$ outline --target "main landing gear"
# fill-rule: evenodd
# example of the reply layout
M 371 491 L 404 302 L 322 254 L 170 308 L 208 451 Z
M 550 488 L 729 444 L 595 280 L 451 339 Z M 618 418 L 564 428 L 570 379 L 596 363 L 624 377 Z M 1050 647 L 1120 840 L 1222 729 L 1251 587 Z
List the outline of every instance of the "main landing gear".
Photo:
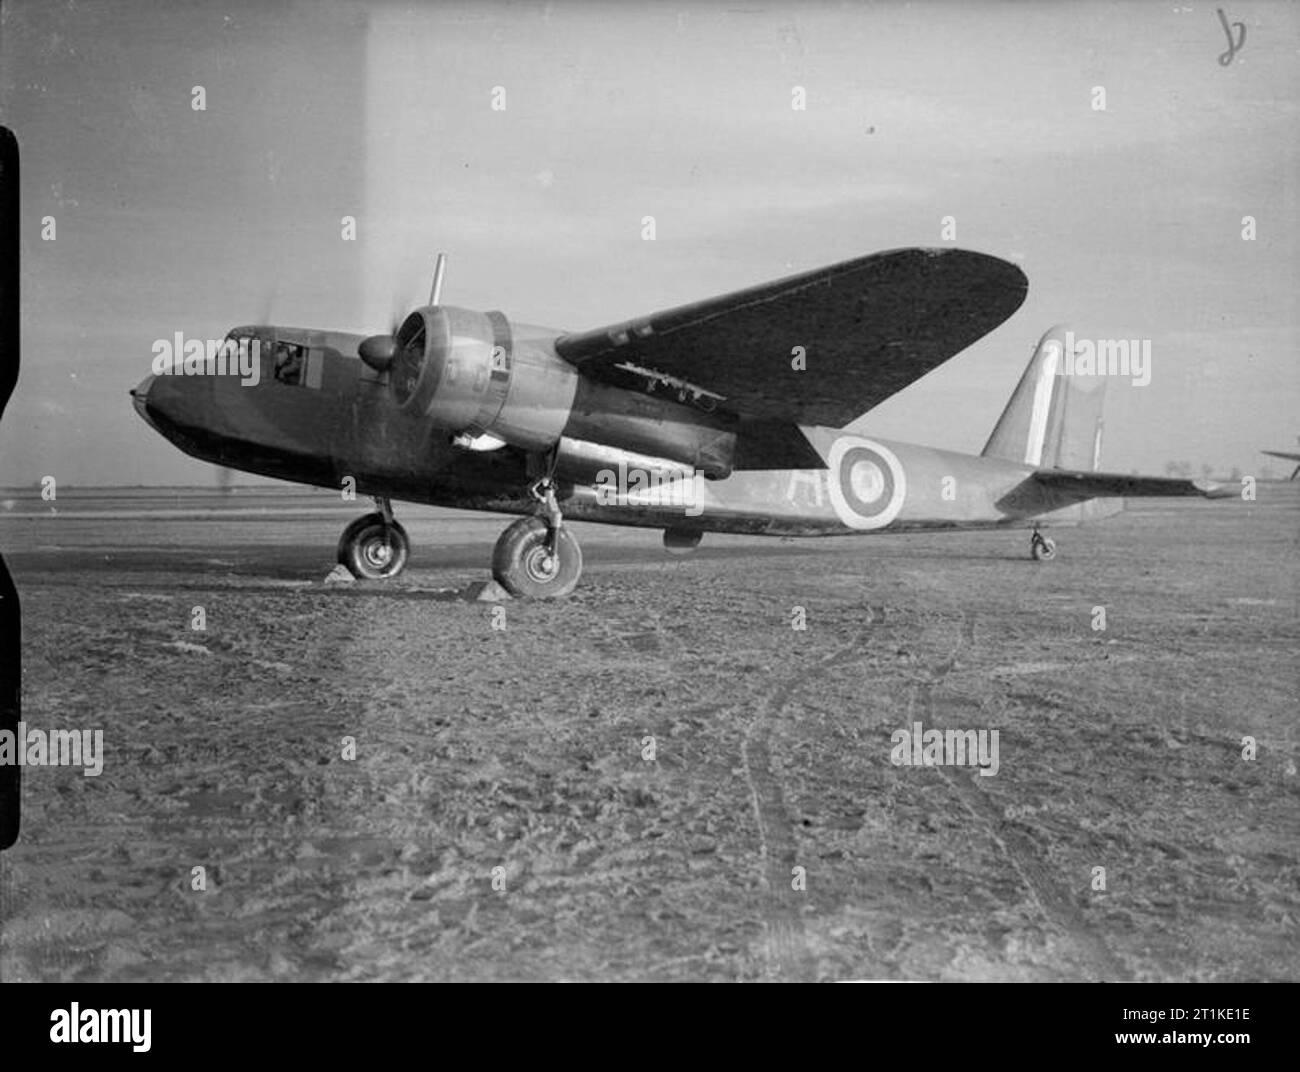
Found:
M 1038 561 L 1052 561 L 1056 555 L 1056 545 L 1053 539 L 1042 535 L 1035 525 L 1031 536 L 1030 551 L 1033 558 Z
M 379 510 L 356 519 L 345 528 L 338 543 L 338 561 L 357 577 L 370 580 L 386 579 L 398 575 L 406 565 L 409 555 L 409 539 L 403 526 L 393 518 L 390 500 L 380 497 L 375 500 Z
M 570 530 L 562 526 L 562 515 L 556 499 L 554 477 L 548 474 L 533 483 L 528 489 L 531 496 L 541 504 L 543 516 L 524 517 L 510 525 L 496 542 L 493 558 L 493 576 L 511 595 L 535 598 L 554 598 L 566 595 L 574 589 L 580 577 L 583 563 L 580 546 Z
M 529 486 L 529 493 L 542 507 L 541 515 L 523 517 L 510 525 L 496 542 L 493 557 L 493 576 L 512 595 L 533 598 L 554 598 L 567 595 L 576 587 L 583 565 L 581 548 L 569 529 L 564 528 L 553 475 L 548 473 Z M 337 560 L 359 579 L 378 580 L 394 577 L 404 569 L 409 556 L 409 539 L 403 526 L 393 518 L 390 500 L 380 497 L 375 500 L 379 510 L 354 520 L 340 536 Z

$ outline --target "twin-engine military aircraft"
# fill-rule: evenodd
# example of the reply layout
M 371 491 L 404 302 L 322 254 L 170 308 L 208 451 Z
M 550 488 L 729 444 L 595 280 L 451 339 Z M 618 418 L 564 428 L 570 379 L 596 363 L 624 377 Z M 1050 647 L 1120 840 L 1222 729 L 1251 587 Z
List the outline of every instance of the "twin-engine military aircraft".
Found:
M 370 336 L 271 326 L 236 327 L 224 345 L 258 355 L 260 376 L 241 378 L 178 365 L 132 390 L 135 407 L 149 424 L 189 455 L 226 467 L 335 490 L 349 485 L 375 499 L 379 509 L 350 523 L 339 540 L 338 559 L 358 578 L 396 576 L 408 562 L 409 539 L 391 509 L 394 500 L 522 515 L 497 540 L 493 575 L 512 595 L 565 596 L 579 581 L 583 554 L 565 519 L 659 528 L 670 551 L 695 548 L 705 532 L 807 536 L 1020 526 L 1030 528 L 1033 558 L 1054 558 L 1056 545 L 1038 527 L 1116 513 L 1124 496 L 1215 494 L 1208 482 L 1098 473 L 1105 377 L 1073 374 L 1063 328 L 1045 334 L 981 455 L 974 456 L 863 436 L 844 426 L 950 359 L 1005 321 L 1025 300 L 1028 279 L 1013 263 L 967 250 L 913 248 L 883 252 L 607 327 L 572 334 L 513 322 L 502 314 L 441 305 L 443 258 L 439 257 L 430 303 L 409 314 L 394 334 Z

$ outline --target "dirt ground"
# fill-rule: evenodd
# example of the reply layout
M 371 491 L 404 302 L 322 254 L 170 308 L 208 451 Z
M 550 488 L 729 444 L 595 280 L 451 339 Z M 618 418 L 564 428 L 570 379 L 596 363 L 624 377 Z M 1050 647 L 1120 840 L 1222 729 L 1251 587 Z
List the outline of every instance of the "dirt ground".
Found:
M 502 518 L 404 510 L 414 547 L 411 569 L 393 583 L 325 587 L 339 530 L 357 510 L 313 492 L 59 497 L 57 515 L 37 501 L 0 509 L 0 544 L 24 602 L 24 718 L 29 728 L 102 728 L 106 761 L 98 778 L 55 766 L 25 769 L 21 842 L 0 856 L 0 976 L 5 980 L 835 980 L 1292 980 L 1300 978 L 1298 485 L 1261 485 L 1259 502 L 1143 501 L 1101 525 L 1057 532 L 1058 561 L 1034 564 L 1024 531 L 787 541 L 713 537 L 692 557 L 665 556 L 655 532 L 576 526 L 588 562 L 581 588 L 567 601 L 494 605 L 456 600 L 451 591 L 486 576 Z M 999 731 L 999 771 L 989 778 L 963 766 L 894 766 L 891 734 L 918 721 L 928 728 Z M 1242 759 L 1244 736 L 1258 740 L 1257 759 Z M 193 607 L 203 607 L 206 630 L 191 629 Z

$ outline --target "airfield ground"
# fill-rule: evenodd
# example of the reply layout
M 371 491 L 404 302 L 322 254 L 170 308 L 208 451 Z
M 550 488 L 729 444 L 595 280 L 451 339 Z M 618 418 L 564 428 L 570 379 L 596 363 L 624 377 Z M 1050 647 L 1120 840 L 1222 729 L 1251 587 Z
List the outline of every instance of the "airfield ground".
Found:
M 502 518 L 406 509 L 413 565 L 393 583 L 323 586 L 341 527 L 360 510 L 319 492 L 65 494 L 53 505 L 25 499 L 0 509 L 0 544 L 24 602 L 24 719 L 31 728 L 102 728 L 107 759 L 97 779 L 67 767 L 25 770 L 22 841 L 0 856 L 0 979 L 9 980 L 568 979 L 1294 980 L 1300 977 L 1300 620 L 1297 578 L 1300 485 L 1259 485 L 1259 502 L 1144 501 L 1098 526 L 1058 531 L 1059 560 L 1035 565 L 1024 531 L 786 542 L 710 537 L 695 557 L 666 557 L 655 532 L 576 526 L 588 560 L 582 586 L 568 601 L 504 604 L 504 614 L 446 592 L 486 577 Z M 919 721 L 927 727 L 999 730 L 999 771 L 891 765 L 891 733 Z M 1258 739 L 1258 759 L 1242 759 L 1244 736 Z M 356 760 L 342 759 L 343 737 L 356 738 Z M 191 889 L 197 866 L 206 868 L 206 891 Z M 190 628 L 201 605 L 207 630 Z

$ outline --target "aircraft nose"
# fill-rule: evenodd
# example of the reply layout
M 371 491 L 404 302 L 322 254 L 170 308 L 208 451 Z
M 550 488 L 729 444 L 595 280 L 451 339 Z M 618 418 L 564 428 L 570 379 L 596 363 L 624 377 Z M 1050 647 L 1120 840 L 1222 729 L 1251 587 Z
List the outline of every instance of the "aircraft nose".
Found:
M 135 410 L 148 425 L 170 437 L 170 432 L 163 429 L 210 429 L 220 418 L 220 407 L 215 405 L 214 386 L 217 377 L 206 375 L 184 375 L 174 374 L 148 376 L 130 392 Z
M 138 385 L 130 391 L 134 407 L 141 417 L 146 417 L 146 405 L 150 390 L 156 378 L 154 375 L 149 375 Z

